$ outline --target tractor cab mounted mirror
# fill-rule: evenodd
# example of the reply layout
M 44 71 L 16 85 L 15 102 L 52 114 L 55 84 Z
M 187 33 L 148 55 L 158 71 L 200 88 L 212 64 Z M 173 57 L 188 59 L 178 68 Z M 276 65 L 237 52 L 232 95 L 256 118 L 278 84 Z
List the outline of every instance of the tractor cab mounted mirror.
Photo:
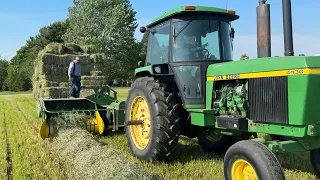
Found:
M 141 28 L 140 26 L 140 31 L 141 33 L 145 33 L 147 29 L 145 28 L 147 27 L 142 26 Z

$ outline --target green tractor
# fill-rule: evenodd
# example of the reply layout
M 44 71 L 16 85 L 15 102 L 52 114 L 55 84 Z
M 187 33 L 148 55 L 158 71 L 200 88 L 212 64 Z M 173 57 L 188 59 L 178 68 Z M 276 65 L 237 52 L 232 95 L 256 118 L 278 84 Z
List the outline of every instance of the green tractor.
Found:
M 139 62 L 139 66 L 135 71 L 136 79 L 131 87 L 126 101 L 125 118 L 125 131 L 132 154 L 140 159 L 150 162 L 159 161 L 168 161 L 172 159 L 178 147 L 179 136 L 185 136 L 191 138 L 197 138 L 199 145 L 206 151 L 226 152 L 224 160 L 224 173 L 226 179 L 257 179 L 278 180 L 285 179 L 282 167 L 274 153 L 306 151 L 311 150 L 310 158 L 316 173 L 320 178 L 320 116 L 317 105 L 320 98 L 317 94 L 320 86 L 320 58 L 313 56 L 287 56 L 274 58 L 268 57 L 239 61 L 232 61 L 234 30 L 230 23 L 239 18 L 235 11 L 203 6 L 182 6 L 169 11 L 153 20 L 148 26 L 139 28 L 142 33 L 148 33 L 147 55 L 145 63 Z M 272 139 L 258 138 L 257 133 L 269 134 Z
M 290 20 L 290 8 L 285 8 L 291 0 L 284 0 L 285 38 L 285 57 L 270 58 L 270 27 L 268 23 L 267 7 L 262 0 L 258 13 L 258 59 L 233 61 L 233 40 L 235 32 L 230 23 L 239 18 L 235 11 L 203 6 L 184 6 L 178 7 L 156 18 L 146 28 L 141 26 L 140 31 L 148 34 L 147 56 L 145 63 L 139 62 L 139 67 L 135 71 L 136 79 L 131 87 L 126 101 L 119 101 L 115 90 L 100 91 L 85 98 L 67 99 L 42 99 L 39 103 L 39 114 L 42 118 L 43 123 L 40 129 L 40 134 L 43 139 L 54 136 L 58 130 L 55 125 L 55 117 L 65 113 L 82 112 L 94 117 L 82 125 L 93 134 L 104 134 L 107 128 L 112 127 L 113 131 L 124 128 L 132 154 L 142 160 L 150 162 L 161 161 L 170 161 L 177 151 L 179 137 L 184 136 L 197 139 L 200 146 L 204 151 L 226 152 L 224 160 L 224 171 L 225 179 L 239 180 L 246 179 L 281 180 L 285 179 L 282 167 L 274 153 L 310 151 L 311 162 L 317 176 L 320 177 L 320 115 L 318 109 L 320 82 L 320 56 L 293 56 Z M 257 133 L 268 134 L 272 138 L 259 138 Z M 112 97 L 110 91 L 114 92 Z

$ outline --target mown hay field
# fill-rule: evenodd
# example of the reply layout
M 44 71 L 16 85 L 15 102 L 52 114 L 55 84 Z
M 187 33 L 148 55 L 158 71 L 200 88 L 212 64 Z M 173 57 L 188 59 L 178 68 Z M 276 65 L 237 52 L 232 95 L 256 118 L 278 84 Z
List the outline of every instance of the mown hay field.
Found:
M 68 179 L 70 166 L 52 152 L 52 145 L 48 141 L 44 141 L 39 137 L 38 132 L 41 122 L 35 115 L 35 103 L 31 95 L 19 95 L 15 96 L 0 96 L 0 164 L 0 179 L 6 179 L 7 175 L 11 175 L 15 179 Z M 169 164 L 163 163 L 156 163 L 154 164 L 142 162 L 131 156 L 124 133 L 125 132 L 111 132 L 106 136 L 97 138 L 99 142 L 106 143 L 121 152 L 127 159 L 140 165 L 148 172 L 153 174 L 160 179 L 177 179 L 181 180 L 188 179 L 209 179 L 220 180 L 224 179 L 223 174 L 223 155 L 219 155 L 212 153 L 201 152 L 199 147 L 195 139 L 190 139 L 180 138 L 180 147 L 178 155 L 173 162 Z M 316 179 L 311 167 L 309 157 L 309 151 L 303 153 L 285 154 L 277 155 L 282 165 L 285 169 L 286 180 L 311 180 Z M 119 99 L 126 99 L 128 88 L 114 88 L 118 93 Z

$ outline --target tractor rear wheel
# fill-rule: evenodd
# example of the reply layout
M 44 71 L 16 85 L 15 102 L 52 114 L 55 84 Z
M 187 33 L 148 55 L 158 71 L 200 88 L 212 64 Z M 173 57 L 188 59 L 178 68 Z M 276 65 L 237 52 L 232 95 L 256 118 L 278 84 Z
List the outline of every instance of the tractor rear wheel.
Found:
M 262 143 L 251 140 L 244 140 L 236 143 L 230 147 L 226 153 L 224 160 L 224 175 L 226 180 L 241 180 L 245 179 L 256 180 L 260 179 L 269 180 L 285 180 L 284 172 L 278 160 L 274 154 Z
M 125 118 L 126 124 L 126 135 L 131 152 L 135 156 L 143 160 L 151 162 L 156 161 L 166 161 L 170 160 L 178 145 L 178 140 L 180 132 L 179 123 L 180 118 L 178 112 L 177 96 L 169 87 L 164 84 L 160 83 L 152 77 L 143 77 L 134 81 L 129 92 L 126 104 Z

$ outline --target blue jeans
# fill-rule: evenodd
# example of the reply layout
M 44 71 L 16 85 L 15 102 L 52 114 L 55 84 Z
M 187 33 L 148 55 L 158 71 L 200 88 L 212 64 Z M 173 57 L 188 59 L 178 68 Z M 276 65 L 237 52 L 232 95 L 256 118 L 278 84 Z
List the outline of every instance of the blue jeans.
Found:
M 80 94 L 81 86 L 81 80 L 79 76 L 71 76 L 72 80 L 71 83 L 72 81 L 70 89 L 70 96 L 75 97 L 73 98 L 78 98 Z

